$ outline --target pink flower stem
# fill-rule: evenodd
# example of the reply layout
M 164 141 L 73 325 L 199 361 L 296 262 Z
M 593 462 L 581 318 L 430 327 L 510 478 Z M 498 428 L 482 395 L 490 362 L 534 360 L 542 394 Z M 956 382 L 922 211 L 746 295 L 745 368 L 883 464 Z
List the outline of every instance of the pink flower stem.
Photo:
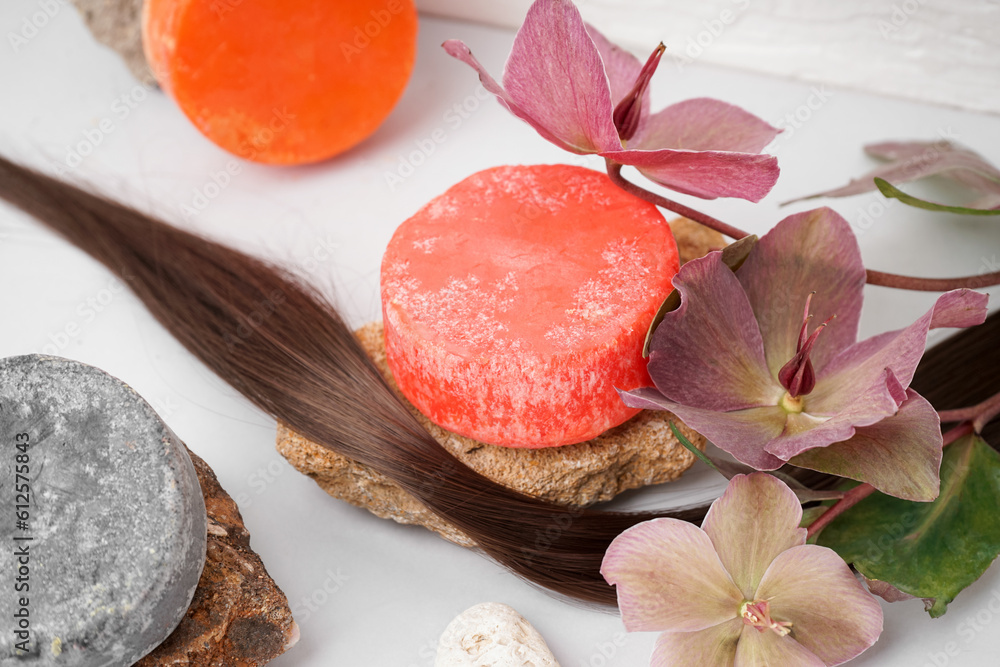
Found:
M 943 423 L 969 421 L 976 432 L 980 432 L 985 425 L 1000 413 L 1000 391 L 980 403 L 974 406 L 954 410 L 940 411 L 939 416 Z
M 943 434 L 943 442 L 942 447 L 948 446 L 963 436 L 973 433 L 974 431 L 973 423 L 971 421 L 967 421 L 956 426 Z
M 606 160 L 607 166 L 607 172 L 613 183 L 629 193 L 655 205 L 673 212 L 723 234 L 733 239 L 740 239 L 749 235 L 749 233 L 734 227 L 715 218 L 657 194 L 644 189 L 625 179 L 621 174 L 622 165 L 611 160 Z
M 847 491 L 844 496 L 822 514 L 816 518 L 808 528 L 807 533 L 807 539 L 812 537 L 828 525 L 838 516 L 855 505 L 876 490 L 871 484 L 864 483 Z
M 863 483 L 846 492 L 843 497 L 814 520 L 807 530 L 807 539 L 813 537 L 840 515 L 873 493 L 876 489 L 869 484 Z M 943 434 L 943 446 L 946 446 L 963 436 L 973 432 L 973 422 L 966 421 Z
M 979 275 L 951 278 L 924 278 L 904 276 L 867 269 L 866 268 L 868 284 L 915 291 L 928 291 L 943 292 L 961 288 L 976 289 L 1000 284 L 1000 272 L 987 273 Z
M 976 289 L 1000 284 L 1000 271 L 978 275 L 952 278 L 926 278 L 906 276 L 866 269 L 868 284 L 915 291 L 943 292 L 961 288 Z M 622 165 L 611 160 L 606 160 L 608 174 L 612 181 L 621 188 L 637 197 L 690 219 L 733 239 L 740 239 L 750 234 L 701 212 L 640 187 L 625 179 L 621 174 Z

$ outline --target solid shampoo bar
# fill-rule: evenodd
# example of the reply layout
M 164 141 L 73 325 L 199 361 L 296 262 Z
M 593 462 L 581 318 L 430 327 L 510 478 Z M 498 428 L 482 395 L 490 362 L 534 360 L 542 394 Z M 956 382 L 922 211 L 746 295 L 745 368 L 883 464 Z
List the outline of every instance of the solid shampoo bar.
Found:
M 206 544 L 206 509 L 196 473 L 182 443 L 134 390 L 97 368 L 61 358 L 33 355 L 0 360 L 0 496 L 4 508 L 0 532 L 5 557 L 0 560 L 0 577 L 5 591 L 0 597 L 0 667 L 20 665 L 90 667 L 133 664 L 168 636 L 188 609 L 204 564 Z
M 486 443 L 517 447 L 543 447 L 585 442 L 637 413 L 623 404 L 615 390 L 651 385 L 640 350 L 651 318 L 669 290 L 679 262 L 671 229 L 654 206 L 618 189 L 603 173 L 569 165 L 501 166 L 474 174 L 435 199 L 399 227 L 389 244 L 382 263 L 382 300 L 387 361 L 402 393 L 424 414 L 444 428 Z

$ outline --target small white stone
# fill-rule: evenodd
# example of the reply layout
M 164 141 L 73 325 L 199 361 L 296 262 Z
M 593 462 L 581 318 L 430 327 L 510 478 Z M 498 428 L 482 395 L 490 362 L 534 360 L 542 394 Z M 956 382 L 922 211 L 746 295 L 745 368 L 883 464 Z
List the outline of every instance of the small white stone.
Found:
M 482 603 L 468 609 L 454 619 L 445 630 L 440 639 L 434 667 L 560 667 L 539 632 L 514 609 L 502 603 Z

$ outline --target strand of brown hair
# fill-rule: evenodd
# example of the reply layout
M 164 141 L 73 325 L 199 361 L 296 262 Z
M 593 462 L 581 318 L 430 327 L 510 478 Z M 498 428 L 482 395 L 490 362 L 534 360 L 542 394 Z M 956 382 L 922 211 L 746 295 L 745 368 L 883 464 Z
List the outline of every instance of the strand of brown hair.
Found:
M 598 512 L 570 509 L 521 495 L 488 480 L 461 463 L 431 437 L 388 386 L 331 304 L 281 270 L 250 256 L 166 224 L 120 204 L 0 159 L 0 196 L 29 213 L 123 278 L 159 322 L 203 363 L 260 408 L 305 437 L 389 477 L 432 511 L 474 539 L 481 550 L 519 575 L 543 587 L 583 601 L 614 604 L 616 594 L 599 573 L 602 556 L 611 540 L 627 527 L 655 515 Z M 704 507 L 656 514 L 697 521 L 704 515 Z M 277 304 L 263 321 L 246 319 L 266 302 Z
M 387 384 L 332 306 L 313 290 L 279 268 L 235 250 L 174 227 L 131 208 L 0 158 L 0 196 L 33 216 L 122 277 L 160 323 L 195 356 L 257 406 L 307 438 L 387 476 L 440 517 L 473 538 L 482 551 L 526 580 L 555 592 L 585 602 L 615 604 L 615 592 L 598 573 L 604 552 L 613 538 L 635 523 L 662 515 L 700 523 L 706 506 L 651 513 L 621 513 L 567 508 L 518 494 L 472 471 L 438 444 L 423 428 Z M 992 371 L 961 387 L 963 395 L 975 396 L 977 383 L 995 391 L 1000 381 Z M 995 347 L 999 321 L 994 316 L 983 345 Z M 267 317 L 252 322 L 248 319 L 264 303 L 272 304 Z M 934 403 L 933 379 L 927 378 L 922 388 Z M 962 372 L 954 365 L 939 372 L 941 378 Z M 952 387 L 946 394 L 950 400 L 962 400 Z M 972 355 L 968 368 L 983 369 Z

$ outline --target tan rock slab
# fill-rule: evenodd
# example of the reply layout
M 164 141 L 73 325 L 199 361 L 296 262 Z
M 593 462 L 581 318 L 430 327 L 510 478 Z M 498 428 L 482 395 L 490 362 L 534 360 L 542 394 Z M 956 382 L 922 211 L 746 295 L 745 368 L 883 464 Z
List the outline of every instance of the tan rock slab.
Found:
M 727 244 L 724 236 L 718 232 L 686 218 L 680 217 L 670 221 L 669 224 L 677 242 L 680 260 L 682 265 L 688 261 L 703 256 L 709 252 L 723 249 Z
M 563 505 L 577 507 L 611 499 L 622 491 L 675 480 L 694 463 L 694 456 L 679 443 L 670 431 L 669 422 L 674 421 L 685 437 L 701 448 L 705 440 L 669 413 L 647 411 L 591 441 L 562 447 L 537 449 L 513 449 L 486 444 L 443 430 L 406 403 L 434 438 L 470 468 L 509 488 Z M 301 436 L 279 422 L 276 449 L 299 471 L 311 477 L 330 495 L 366 509 L 378 516 L 402 523 L 423 525 L 453 542 L 470 548 L 476 545 L 472 539 L 436 515 L 386 477 Z M 682 217 L 669 222 L 676 238 L 682 263 L 726 246 L 723 235 Z M 356 332 L 364 347 L 394 390 L 398 391 L 386 364 L 381 323 L 371 323 Z
M 443 430 L 410 406 L 411 410 L 436 440 L 465 464 L 487 477 L 511 489 L 567 506 L 584 506 L 609 499 L 626 490 L 674 480 L 692 465 L 695 457 L 676 440 L 669 428 L 672 419 L 688 439 L 702 447 L 704 440 L 669 413 L 648 411 L 588 442 L 568 446 L 537 449 L 514 449 L 486 444 Z M 330 495 L 367 509 L 377 516 L 406 524 L 420 524 L 463 546 L 475 546 L 471 538 L 430 512 L 413 497 L 382 475 L 301 436 L 279 423 L 276 449 L 299 471 L 311 477 Z M 371 323 L 356 332 L 365 349 L 394 389 L 395 385 L 386 364 L 381 323 Z

